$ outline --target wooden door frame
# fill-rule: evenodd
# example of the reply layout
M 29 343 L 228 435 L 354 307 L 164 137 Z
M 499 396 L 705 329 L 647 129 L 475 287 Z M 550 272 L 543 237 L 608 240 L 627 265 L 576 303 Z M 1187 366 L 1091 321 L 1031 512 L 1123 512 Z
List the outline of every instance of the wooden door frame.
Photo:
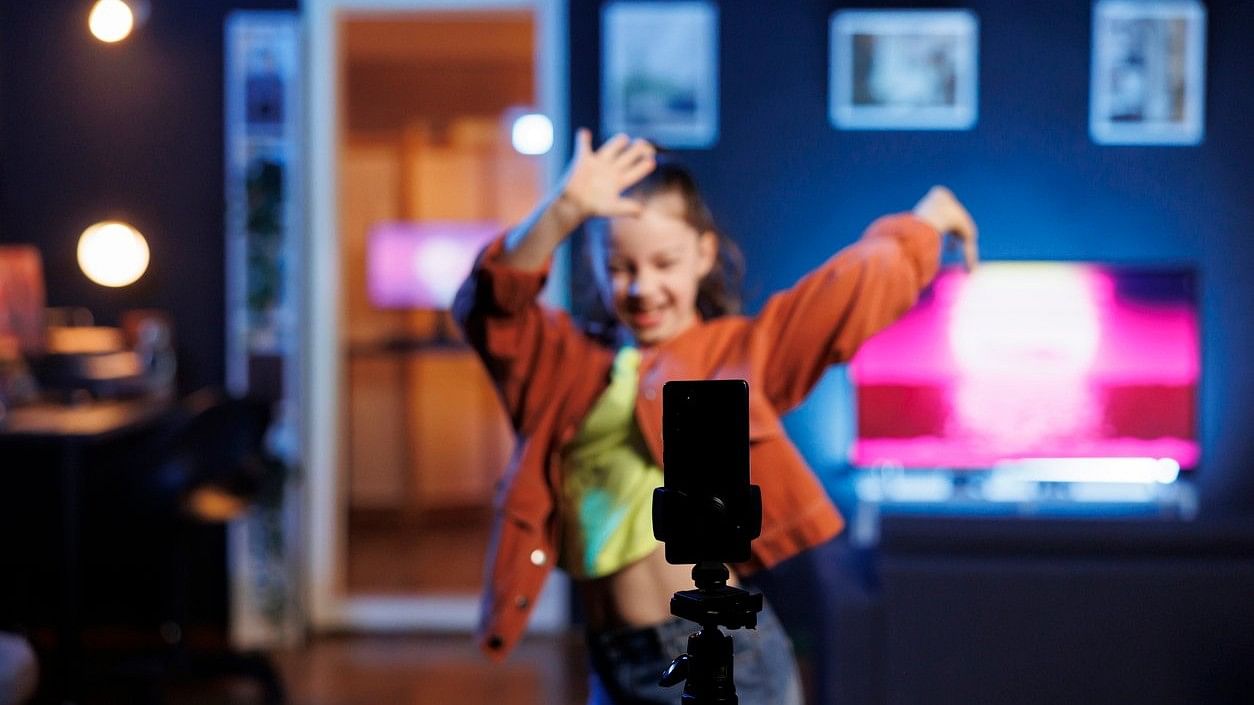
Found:
M 308 91 L 308 245 L 305 249 L 302 330 L 303 392 L 306 413 L 301 442 L 306 473 L 304 570 L 303 583 L 311 627 L 321 631 L 344 629 L 385 630 L 439 629 L 459 631 L 472 629 L 478 621 L 478 597 L 456 595 L 384 597 L 350 596 L 346 589 L 346 547 L 345 504 L 347 492 L 341 481 L 345 454 L 342 442 L 345 372 L 341 352 L 342 327 L 339 220 L 339 136 L 345 108 L 339 98 L 340 35 L 338 22 L 347 15 L 432 11 L 531 10 L 535 16 L 537 108 L 552 120 L 557 141 L 542 162 L 542 191 L 560 176 L 570 133 L 567 111 L 568 99 L 567 0 L 305 0 Z M 531 617 L 532 628 L 549 632 L 567 626 L 568 580 L 551 579 Z M 568 291 L 568 268 L 557 265 L 550 278 L 550 292 Z M 557 257 L 554 262 L 565 264 L 567 257 Z

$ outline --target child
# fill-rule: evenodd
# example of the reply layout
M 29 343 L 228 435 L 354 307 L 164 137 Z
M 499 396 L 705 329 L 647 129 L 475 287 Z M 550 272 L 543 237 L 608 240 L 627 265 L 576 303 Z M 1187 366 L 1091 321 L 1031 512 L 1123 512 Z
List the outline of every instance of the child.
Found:
M 975 225 L 949 191 L 933 187 L 912 213 L 880 218 L 862 237 L 787 290 L 772 297 L 756 317 L 741 317 L 727 278 L 735 273 L 734 248 L 720 236 L 688 173 L 674 166 L 657 165 L 653 146 L 619 134 L 594 151 L 588 130 L 579 130 L 574 158 L 556 191 L 521 226 L 486 248 L 457 298 L 454 311 L 498 390 L 520 441 L 497 498 L 480 635 L 484 647 L 494 658 L 503 658 L 519 638 L 542 584 L 555 563 L 575 578 L 588 622 L 588 640 L 594 671 L 592 703 L 676 703 L 679 693 L 656 685 L 661 672 L 684 647 L 695 626 L 669 615 L 671 594 L 692 587 L 690 567 L 669 565 L 652 534 L 650 508 L 652 488 L 661 485 L 661 387 L 668 379 L 747 379 L 750 391 L 751 468 L 763 496 L 763 527 L 749 563 L 733 567 L 741 575 L 772 565 L 837 535 L 844 523 L 782 428 L 780 415 L 800 403 L 829 365 L 848 360 L 862 342 L 906 311 L 937 270 L 943 232 L 960 239 L 969 264 L 975 259 Z M 536 303 L 553 251 L 572 231 L 593 217 L 609 222 L 603 237 L 605 300 L 621 325 L 615 345 L 580 331 L 563 312 L 544 309 Z M 736 631 L 734 672 L 740 701 L 746 705 L 801 702 L 790 644 L 767 605 L 756 630 Z

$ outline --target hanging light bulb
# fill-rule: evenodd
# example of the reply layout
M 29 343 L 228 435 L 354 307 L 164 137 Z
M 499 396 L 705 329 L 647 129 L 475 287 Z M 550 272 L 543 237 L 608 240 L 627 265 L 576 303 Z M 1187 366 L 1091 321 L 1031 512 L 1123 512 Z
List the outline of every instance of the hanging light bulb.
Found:
M 116 221 L 104 221 L 93 225 L 85 230 L 80 238 L 77 249 L 77 258 L 81 269 L 88 278 L 98 284 L 110 287 L 126 286 L 138 280 L 146 270 L 150 260 L 149 248 L 142 234 L 130 225 Z
M 546 153 L 551 149 L 554 139 L 553 125 L 548 117 L 540 113 L 526 112 L 517 115 L 511 124 L 511 141 L 515 150 L 521 154 L 528 155 L 541 155 Z
M 122 0 L 98 0 L 93 7 L 89 15 L 88 23 L 91 33 L 99 40 L 109 43 L 115 43 L 129 36 L 135 26 L 136 20 L 135 14 L 130 6 Z

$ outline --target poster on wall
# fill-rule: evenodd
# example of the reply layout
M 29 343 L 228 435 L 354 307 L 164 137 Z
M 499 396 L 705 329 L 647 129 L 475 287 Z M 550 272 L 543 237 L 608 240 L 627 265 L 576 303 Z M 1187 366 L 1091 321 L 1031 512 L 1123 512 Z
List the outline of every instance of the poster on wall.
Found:
M 1095 143 L 1111 145 L 1157 144 L 1193 145 L 1201 142 L 1204 132 L 1204 94 L 1206 9 L 1196 0 L 1099 0 L 1094 9 L 1090 107 L 1090 132 Z
M 260 648 L 295 642 L 303 621 L 297 610 L 296 569 L 299 504 L 292 469 L 298 465 L 299 351 L 297 271 L 303 230 L 303 195 L 301 189 L 302 115 L 300 19 L 298 13 L 282 11 L 236 11 L 227 16 L 225 27 L 225 135 L 227 386 L 232 395 L 247 395 L 273 401 L 274 421 L 267 435 L 267 449 L 276 462 L 266 464 L 279 478 L 279 490 L 253 500 L 247 512 L 231 523 L 228 533 L 231 574 L 232 637 L 237 645 Z
M 835 12 L 830 18 L 829 86 L 829 120 L 838 129 L 957 130 L 972 129 L 977 122 L 978 42 L 978 20 L 974 14 L 965 10 L 844 10 Z
M 666 148 L 704 148 L 714 145 L 718 136 L 718 12 L 713 3 L 697 1 L 663 2 L 639 2 L 619 0 L 605 5 L 602 11 L 601 122 L 603 139 L 619 132 L 647 139 Z

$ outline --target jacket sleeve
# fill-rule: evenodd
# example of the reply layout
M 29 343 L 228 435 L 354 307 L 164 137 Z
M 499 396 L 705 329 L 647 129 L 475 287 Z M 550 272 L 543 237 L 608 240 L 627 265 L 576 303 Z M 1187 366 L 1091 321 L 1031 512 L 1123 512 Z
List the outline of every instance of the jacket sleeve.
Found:
M 814 386 L 829 365 L 849 360 L 863 342 L 898 318 L 912 306 L 920 292 L 938 272 L 940 252 L 940 232 L 912 215 L 900 214 L 880 218 L 867 229 L 859 241 L 842 250 L 791 288 L 772 296 L 752 324 L 750 332 L 751 363 L 769 401 L 780 414 L 799 404 Z
M 557 364 L 582 336 L 564 312 L 546 309 L 538 304 L 537 297 L 546 282 L 550 261 L 539 271 L 528 271 L 506 266 L 499 261 L 504 251 L 504 237 L 500 237 L 481 252 L 470 274 L 457 293 L 453 306 L 453 313 L 468 341 L 481 358 L 504 404 L 516 432 L 528 432 L 527 425 L 538 419 L 542 403 L 552 397 Z

